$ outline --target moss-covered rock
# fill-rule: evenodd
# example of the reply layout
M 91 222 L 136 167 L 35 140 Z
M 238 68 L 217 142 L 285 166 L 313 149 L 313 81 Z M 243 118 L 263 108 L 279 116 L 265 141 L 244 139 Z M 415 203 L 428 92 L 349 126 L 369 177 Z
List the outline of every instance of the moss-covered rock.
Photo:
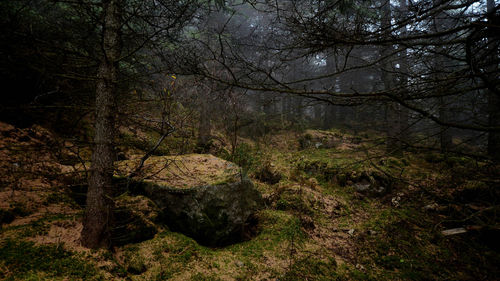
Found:
M 209 154 L 185 154 L 187 155 L 167 156 L 151 156 L 145 162 L 138 176 L 148 182 L 160 185 L 178 188 L 190 188 L 194 186 L 210 185 L 222 182 L 234 182 L 239 178 L 240 168 L 233 163 Z M 141 158 L 137 156 L 132 159 L 116 162 L 116 171 L 115 176 L 122 177 L 126 177 L 140 165 Z
M 300 149 L 315 148 L 317 149 L 322 148 L 334 148 L 338 146 L 343 142 L 341 136 L 335 135 L 333 132 L 317 130 L 307 130 L 298 140 Z
M 182 189 L 178 189 L 148 182 L 144 188 L 145 194 L 150 198 L 161 208 L 163 221 L 173 230 L 183 233 L 195 239 L 201 244 L 211 246 L 218 246 L 230 244 L 245 239 L 248 231 L 253 225 L 254 214 L 263 207 L 263 200 L 261 195 L 249 179 L 244 177 L 237 181 Z

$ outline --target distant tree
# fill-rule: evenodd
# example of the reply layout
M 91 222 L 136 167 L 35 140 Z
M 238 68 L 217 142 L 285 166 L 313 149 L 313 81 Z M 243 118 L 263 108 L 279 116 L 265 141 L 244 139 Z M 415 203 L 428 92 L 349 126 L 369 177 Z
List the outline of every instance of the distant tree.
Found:
M 498 14 L 499 6 L 495 4 L 495 0 L 487 0 L 487 45 L 487 53 L 486 58 L 489 63 L 486 67 L 486 73 L 481 76 L 486 84 L 488 95 L 488 126 L 493 129 L 488 133 L 488 153 L 490 157 L 500 163 L 500 87 L 498 82 L 499 78 L 499 70 L 498 66 L 500 61 L 500 15 Z
M 258 64 L 259 58 L 247 58 L 229 43 L 239 44 L 229 36 L 221 40 L 229 45 L 211 61 L 224 65 L 229 69 L 237 69 L 229 79 L 212 78 L 231 85 L 267 93 L 278 93 L 344 107 L 337 109 L 338 123 L 363 118 L 364 113 L 348 108 L 362 104 L 370 108 L 371 120 L 380 120 L 382 115 L 377 106 L 386 105 L 386 116 L 387 150 L 400 150 L 402 144 L 435 149 L 428 140 L 436 140 L 440 149 L 447 152 L 458 152 L 458 147 L 452 145 L 452 134 L 480 138 L 484 135 L 489 134 L 489 155 L 495 159 L 499 127 L 496 113 L 498 91 L 500 80 L 497 74 L 498 64 L 498 5 L 488 0 L 489 12 L 483 9 L 487 1 L 472 0 L 468 1 L 439 0 L 409 1 L 341 1 L 320 0 L 316 1 L 262 1 L 255 5 L 262 17 L 266 17 L 271 23 L 267 31 L 274 35 L 273 41 L 280 44 L 262 44 L 258 56 L 263 57 L 272 57 L 273 64 Z M 327 72 L 306 71 L 292 78 L 290 64 L 300 61 L 295 67 L 299 72 L 309 67 L 308 59 L 324 53 L 328 57 L 334 53 L 336 66 Z M 413 131 L 426 129 L 426 137 L 412 140 L 423 140 L 424 146 L 408 142 L 408 129 L 411 125 Z M 293 108 L 293 98 L 284 98 L 283 108 Z M 314 80 L 332 84 L 319 88 Z M 489 94 L 489 109 L 483 106 Z M 333 80 L 339 81 L 332 88 Z
M 381 3 L 381 26 L 382 38 L 386 40 L 388 43 L 381 46 L 381 50 L 380 54 L 382 63 L 381 67 L 382 75 L 382 81 L 384 86 L 384 90 L 390 92 L 395 88 L 394 64 L 393 59 L 395 50 L 391 39 L 392 33 L 391 23 L 392 17 L 390 0 L 388 0 Z M 391 101 L 386 103 L 386 130 L 387 138 L 386 149 L 388 153 L 401 152 L 401 144 L 399 140 L 400 126 L 398 111 L 398 104 Z

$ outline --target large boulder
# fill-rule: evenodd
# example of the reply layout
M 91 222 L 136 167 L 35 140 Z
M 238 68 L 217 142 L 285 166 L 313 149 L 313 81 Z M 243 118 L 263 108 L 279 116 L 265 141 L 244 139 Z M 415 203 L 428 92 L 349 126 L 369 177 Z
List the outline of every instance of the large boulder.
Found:
M 132 180 L 126 177 L 141 164 L 140 156 L 134 156 L 130 159 L 115 162 L 116 168 L 114 183 L 115 210 L 114 214 L 116 225 L 113 226 L 113 242 L 117 245 L 133 243 L 152 238 L 157 231 L 155 223 L 165 223 L 171 230 L 183 233 L 195 239 L 201 244 L 209 246 L 223 246 L 250 238 L 256 224 L 255 213 L 264 207 L 264 201 L 260 193 L 249 179 L 241 174 L 241 169 L 233 163 L 209 154 L 189 154 L 174 156 L 152 156 L 146 160 L 140 172 Z M 87 184 L 72 185 L 69 195 L 79 204 L 83 206 L 86 202 Z
M 210 246 L 220 246 L 243 240 L 254 222 L 254 215 L 256 211 L 263 207 L 263 200 L 260 193 L 248 178 L 242 176 L 237 165 L 209 154 L 189 154 L 176 156 L 153 156 L 146 161 L 142 170 L 142 182 L 129 187 L 134 193 L 143 194 L 152 200 L 160 209 L 159 222 L 165 223 L 171 230 L 183 233 L 195 239 L 202 244 Z M 117 162 L 118 174 L 127 174 L 137 166 L 139 158 Z
M 237 181 L 182 189 L 147 183 L 144 188 L 145 194 L 155 202 L 162 212 L 164 222 L 174 231 L 183 233 L 195 239 L 201 244 L 209 246 L 221 246 L 244 240 L 255 223 L 254 214 L 263 207 L 263 200 L 261 195 L 248 178 L 245 177 Z

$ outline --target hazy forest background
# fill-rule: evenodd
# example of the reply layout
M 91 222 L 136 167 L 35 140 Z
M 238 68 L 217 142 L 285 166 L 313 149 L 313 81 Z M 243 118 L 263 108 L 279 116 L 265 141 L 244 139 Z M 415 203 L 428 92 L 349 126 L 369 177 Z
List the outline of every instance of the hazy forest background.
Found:
M 0 279 L 14 280 L 494 280 L 500 277 L 500 71 L 500 2 L 496 0 L 227 0 L 12 0 L 0 2 L 0 76 L 2 91 L 0 106 Z

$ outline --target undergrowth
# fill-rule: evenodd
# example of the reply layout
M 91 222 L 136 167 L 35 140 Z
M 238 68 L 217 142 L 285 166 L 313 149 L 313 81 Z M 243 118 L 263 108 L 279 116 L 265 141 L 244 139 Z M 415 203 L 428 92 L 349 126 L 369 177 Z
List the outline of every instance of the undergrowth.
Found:
M 102 278 L 96 271 L 93 265 L 89 264 L 81 258 L 63 249 L 63 247 L 56 245 L 44 245 L 38 246 L 31 242 L 12 240 L 5 240 L 0 247 L 0 268 L 4 269 L 0 271 L 0 278 L 10 280 L 35 280 L 60 277 L 72 279 L 89 280 L 98 280 Z

